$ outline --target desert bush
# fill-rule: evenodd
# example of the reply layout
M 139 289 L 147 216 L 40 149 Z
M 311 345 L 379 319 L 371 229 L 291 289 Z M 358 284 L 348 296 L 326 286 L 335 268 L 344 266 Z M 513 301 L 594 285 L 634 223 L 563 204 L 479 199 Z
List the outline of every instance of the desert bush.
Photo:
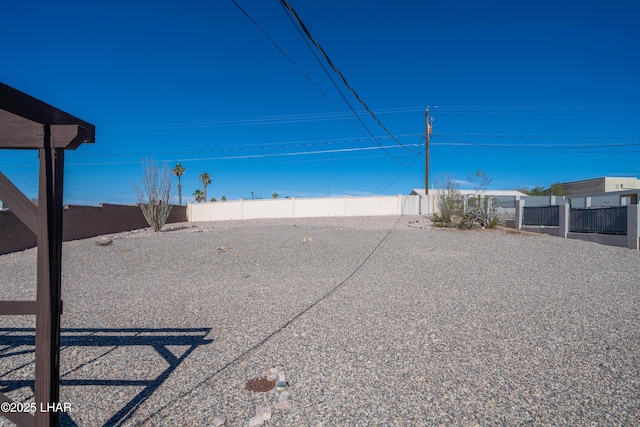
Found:
M 159 165 L 152 160 L 144 162 L 142 183 L 138 186 L 133 183 L 133 187 L 136 193 L 138 201 L 144 216 L 150 226 L 157 232 L 164 226 L 171 210 L 170 200 L 171 192 L 172 172 L 168 166 L 164 165 Z
M 497 216 L 497 211 L 495 199 L 488 196 L 483 196 L 480 194 L 476 194 L 467 198 L 464 213 L 458 227 L 467 229 L 476 228 L 495 228 L 499 223 Z
M 445 177 L 444 179 L 437 181 L 438 185 L 442 190 L 436 195 L 441 213 L 435 213 L 433 217 L 434 226 L 443 227 L 457 227 L 463 215 L 464 200 L 458 189 L 458 184 L 454 182 L 451 178 Z
M 494 228 L 499 224 L 499 220 L 497 216 L 497 201 L 493 198 L 484 194 L 492 181 L 485 172 L 481 170 L 477 170 L 474 176 L 469 175 L 468 180 L 474 184 L 474 194 L 467 199 L 465 214 L 465 219 L 463 223 L 464 228 Z
M 433 221 L 435 226 L 444 227 L 452 227 L 464 229 L 481 228 L 494 228 L 499 224 L 499 220 L 497 216 L 497 205 L 495 199 L 489 196 L 482 194 L 486 191 L 491 180 L 484 171 L 478 170 L 474 176 L 469 176 L 468 180 L 474 184 L 474 194 L 467 196 L 462 196 L 458 188 L 458 184 L 450 178 L 445 178 L 440 185 L 443 190 L 437 195 L 440 208 L 440 214 L 434 214 Z

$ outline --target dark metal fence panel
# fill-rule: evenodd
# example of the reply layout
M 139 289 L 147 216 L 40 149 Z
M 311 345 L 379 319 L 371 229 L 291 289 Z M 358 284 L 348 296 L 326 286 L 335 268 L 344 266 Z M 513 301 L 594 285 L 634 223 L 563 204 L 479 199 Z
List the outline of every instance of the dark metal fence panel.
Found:
M 545 206 L 527 207 L 525 203 L 523 215 L 523 225 L 536 226 L 559 226 L 559 206 Z
M 623 235 L 627 233 L 627 206 L 620 207 L 598 208 L 570 208 L 570 232 L 589 233 L 614 234 L 619 234 Z

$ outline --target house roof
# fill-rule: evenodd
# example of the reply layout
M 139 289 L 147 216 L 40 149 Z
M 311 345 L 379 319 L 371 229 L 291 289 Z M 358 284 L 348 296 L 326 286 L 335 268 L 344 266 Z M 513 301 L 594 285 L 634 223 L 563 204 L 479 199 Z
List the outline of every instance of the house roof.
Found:
M 614 177 L 600 176 L 602 177 L 597 177 L 578 180 L 562 182 L 560 183 L 561 185 L 579 183 L 596 181 L 600 181 L 613 178 L 616 179 L 634 178 L 632 177 Z

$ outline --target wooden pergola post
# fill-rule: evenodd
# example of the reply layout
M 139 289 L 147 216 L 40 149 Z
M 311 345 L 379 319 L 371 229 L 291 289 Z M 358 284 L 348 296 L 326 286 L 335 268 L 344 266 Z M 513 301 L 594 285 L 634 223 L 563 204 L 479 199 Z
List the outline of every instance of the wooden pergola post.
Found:
M 81 143 L 92 143 L 96 140 L 94 126 L 4 84 L 0 83 L 0 149 L 33 149 L 38 151 L 40 165 L 39 176 L 38 208 L 0 172 L 0 198 L 37 237 L 37 292 L 36 301 L 0 301 L 0 315 L 36 315 L 35 360 L 35 381 L 34 390 L 36 409 L 34 416 L 28 413 L 0 413 L 20 427 L 50 427 L 59 425 L 58 412 L 52 410 L 59 401 L 60 318 L 62 313 L 61 284 L 62 225 L 63 205 L 64 150 L 77 148 Z M 0 402 L 11 402 L 10 398 L 0 392 Z

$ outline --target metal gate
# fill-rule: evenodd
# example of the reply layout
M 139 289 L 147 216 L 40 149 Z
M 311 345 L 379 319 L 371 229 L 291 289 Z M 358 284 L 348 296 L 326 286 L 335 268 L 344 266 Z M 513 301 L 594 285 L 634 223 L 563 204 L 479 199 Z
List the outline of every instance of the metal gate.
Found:
M 627 206 L 620 207 L 596 208 L 574 208 L 570 209 L 570 232 L 587 233 L 616 234 L 623 235 L 627 233 Z
M 534 226 L 559 226 L 559 206 L 545 206 L 527 207 L 525 204 L 523 215 L 523 225 Z

